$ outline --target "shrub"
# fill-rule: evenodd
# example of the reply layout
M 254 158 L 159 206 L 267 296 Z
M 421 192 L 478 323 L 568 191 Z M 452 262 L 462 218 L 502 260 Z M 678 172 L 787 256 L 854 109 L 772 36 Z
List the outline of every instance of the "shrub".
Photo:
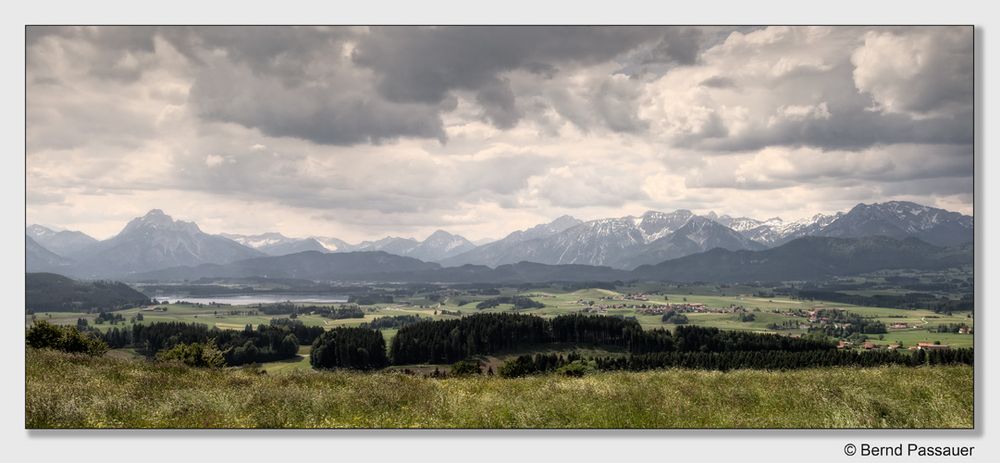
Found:
M 452 375 L 459 376 L 477 375 L 482 374 L 481 366 L 478 360 L 472 359 L 468 359 L 459 361 L 453 364 L 450 371 Z
M 198 367 L 219 368 L 225 366 L 225 360 L 223 355 L 213 343 L 204 343 L 178 344 L 168 350 L 159 352 L 156 357 L 158 361 L 179 361 L 187 365 L 194 367 Z
M 31 347 L 40 349 L 47 348 L 73 353 L 83 353 L 94 356 L 101 356 L 107 351 L 108 347 L 104 341 L 80 332 L 76 327 L 66 327 L 54 325 L 44 321 L 36 321 L 26 334 L 26 344 Z
M 557 373 L 565 376 L 576 377 L 581 377 L 589 373 L 596 371 L 595 363 L 582 360 L 577 360 L 555 369 Z

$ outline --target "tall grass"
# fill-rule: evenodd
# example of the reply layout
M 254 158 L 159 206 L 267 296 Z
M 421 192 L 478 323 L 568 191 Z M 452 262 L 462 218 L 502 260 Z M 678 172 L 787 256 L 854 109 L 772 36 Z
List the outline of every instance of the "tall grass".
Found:
M 431 379 L 395 373 L 325 373 L 297 372 L 271 376 L 252 369 L 209 370 L 111 357 L 94 358 L 45 350 L 28 349 L 26 373 L 26 427 L 31 428 L 336 428 L 340 427 L 387 428 L 421 427 L 434 428 L 965 428 L 972 427 L 973 393 L 972 369 L 966 366 L 850 368 L 830 368 L 781 372 L 743 370 L 724 373 L 690 370 L 600 373 L 578 379 L 551 375 L 512 379 L 490 377 Z

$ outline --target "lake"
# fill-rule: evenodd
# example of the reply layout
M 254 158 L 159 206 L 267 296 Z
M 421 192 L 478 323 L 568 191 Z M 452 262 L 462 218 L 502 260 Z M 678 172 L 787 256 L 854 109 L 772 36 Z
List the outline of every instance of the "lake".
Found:
M 193 303 L 210 304 L 214 303 L 219 304 L 242 305 L 265 304 L 286 302 L 323 304 L 344 303 L 348 301 L 348 296 L 330 295 L 277 294 L 228 294 L 216 296 L 188 296 L 160 295 L 150 296 L 161 302 L 174 303 L 178 301 L 184 301 Z

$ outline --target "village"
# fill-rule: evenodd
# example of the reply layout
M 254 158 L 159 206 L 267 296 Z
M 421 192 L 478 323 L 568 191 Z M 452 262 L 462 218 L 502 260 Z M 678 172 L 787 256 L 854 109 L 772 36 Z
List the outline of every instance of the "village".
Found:
M 801 337 L 803 331 L 807 333 L 822 333 L 837 339 L 837 349 L 880 350 L 896 350 L 904 347 L 901 342 L 880 343 L 869 336 L 876 335 L 880 338 L 890 331 L 916 330 L 927 324 L 901 322 L 883 323 L 875 317 L 862 317 L 841 307 L 818 307 L 810 309 L 772 309 L 771 313 L 797 319 L 767 325 L 767 329 L 776 331 L 795 330 L 801 332 L 789 333 L 790 337 Z M 581 313 L 606 314 L 612 310 L 634 310 L 637 315 L 710 314 L 737 314 L 740 321 L 754 320 L 752 316 L 746 316 L 761 309 L 751 309 L 739 304 L 730 304 L 724 307 L 713 307 L 701 302 L 688 302 L 685 297 L 679 302 L 653 302 L 650 294 L 634 293 L 600 297 L 596 300 L 579 299 L 574 302 L 583 307 Z M 911 351 L 924 350 L 949 350 L 951 346 L 937 342 L 917 342 L 906 348 Z M 956 328 L 957 334 L 972 334 L 972 328 L 964 325 Z

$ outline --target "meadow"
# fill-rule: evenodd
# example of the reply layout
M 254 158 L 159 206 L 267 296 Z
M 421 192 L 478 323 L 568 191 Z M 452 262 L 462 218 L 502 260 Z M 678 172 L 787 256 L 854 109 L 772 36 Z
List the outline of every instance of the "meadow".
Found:
M 579 378 L 545 375 L 511 379 L 488 376 L 431 378 L 388 371 L 373 373 L 288 371 L 277 375 L 258 368 L 197 369 L 174 363 L 155 363 L 114 355 L 94 357 L 28 348 L 26 356 L 25 427 L 30 428 L 572 428 L 971 428 L 973 424 L 973 373 L 969 366 L 832 368 L 785 371 L 743 370 L 724 372 L 673 369 L 643 372 L 599 372 Z
M 870 340 L 881 345 L 900 343 L 906 348 L 921 342 L 937 342 L 957 348 L 973 347 L 974 335 L 933 331 L 937 326 L 963 323 L 974 327 L 972 312 L 956 312 L 950 315 L 936 313 L 930 310 L 859 306 L 821 301 L 798 300 L 782 297 L 755 297 L 752 288 L 736 286 L 689 285 L 682 288 L 646 284 L 612 290 L 596 288 L 568 290 L 554 286 L 540 289 L 520 290 L 513 288 L 500 288 L 500 296 L 521 295 L 542 303 L 545 307 L 516 311 L 548 317 L 581 312 L 593 306 L 644 304 L 648 306 L 660 306 L 670 303 L 700 303 L 712 308 L 743 307 L 755 315 L 753 321 L 741 321 L 736 313 L 686 313 L 689 324 L 729 330 L 744 330 L 758 332 L 775 332 L 787 335 L 803 335 L 808 331 L 799 327 L 775 331 L 769 327 L 787 322 L 797 325 L 806 319 L 792 312 L 826 308 L 837 308 L 881 321 L 888 326 L 894 323 L 904 323 L 909 327 L 901 329 L 890 329 L 883 335 L 869 335 Z M 98 329 L 129 328 L 131 324 L 173 321 L 200 323 L 222 329 L 242 329 L 247 325 L 267 324 L 273 316 L 260 313 L 255 309 L 244 306 L 218 306 L 183 304 L 160 304 L 166 311 L 150 311 L 137 308 L 118 311 L 127 321 L 114 325 L 93 323 L 97 315 L 62 312 L 40 312 L 33 316 L 57 324 L 72 325 L 81 317 Z M 515 311 L 511 304 L 503 304 L 487 309 L 477 309 L 476 304 L 493 296 L 459 294 L 432 300 L 428 294 L 417 294 L 411 297 L 399 298 L 392 304 L 363 305 L 364 318 L 329 319 L 318 315 L 300 314 L 297 319 L 310 326 L 321 326 L 328 329 L 340 326 L 357 326 L 380 317 L 400 315 L 418 315 L 434 320 L 449 319 L 471 314 Z M 675 325 L 662 322 L 660 315 L 642 314 L 631 308 L 610 308 L 600 313 L 604 315 L 635 317 L 644 329 L 671 328 Z M 290 371 L 308 368 L 308 358 L 303 362 L 282 361 L 277 365 L 265 365 L 269 370 Z M 388 344 L 396 329 L 386 329 L 381 331 Z M 637 294 L 646 294 L 647 300 L 624 299 Z M 140 313 L 144 316 L 142 322 L 133 319 Z M 32 315 L 27 315 L 26 324 L 30 324 Z

